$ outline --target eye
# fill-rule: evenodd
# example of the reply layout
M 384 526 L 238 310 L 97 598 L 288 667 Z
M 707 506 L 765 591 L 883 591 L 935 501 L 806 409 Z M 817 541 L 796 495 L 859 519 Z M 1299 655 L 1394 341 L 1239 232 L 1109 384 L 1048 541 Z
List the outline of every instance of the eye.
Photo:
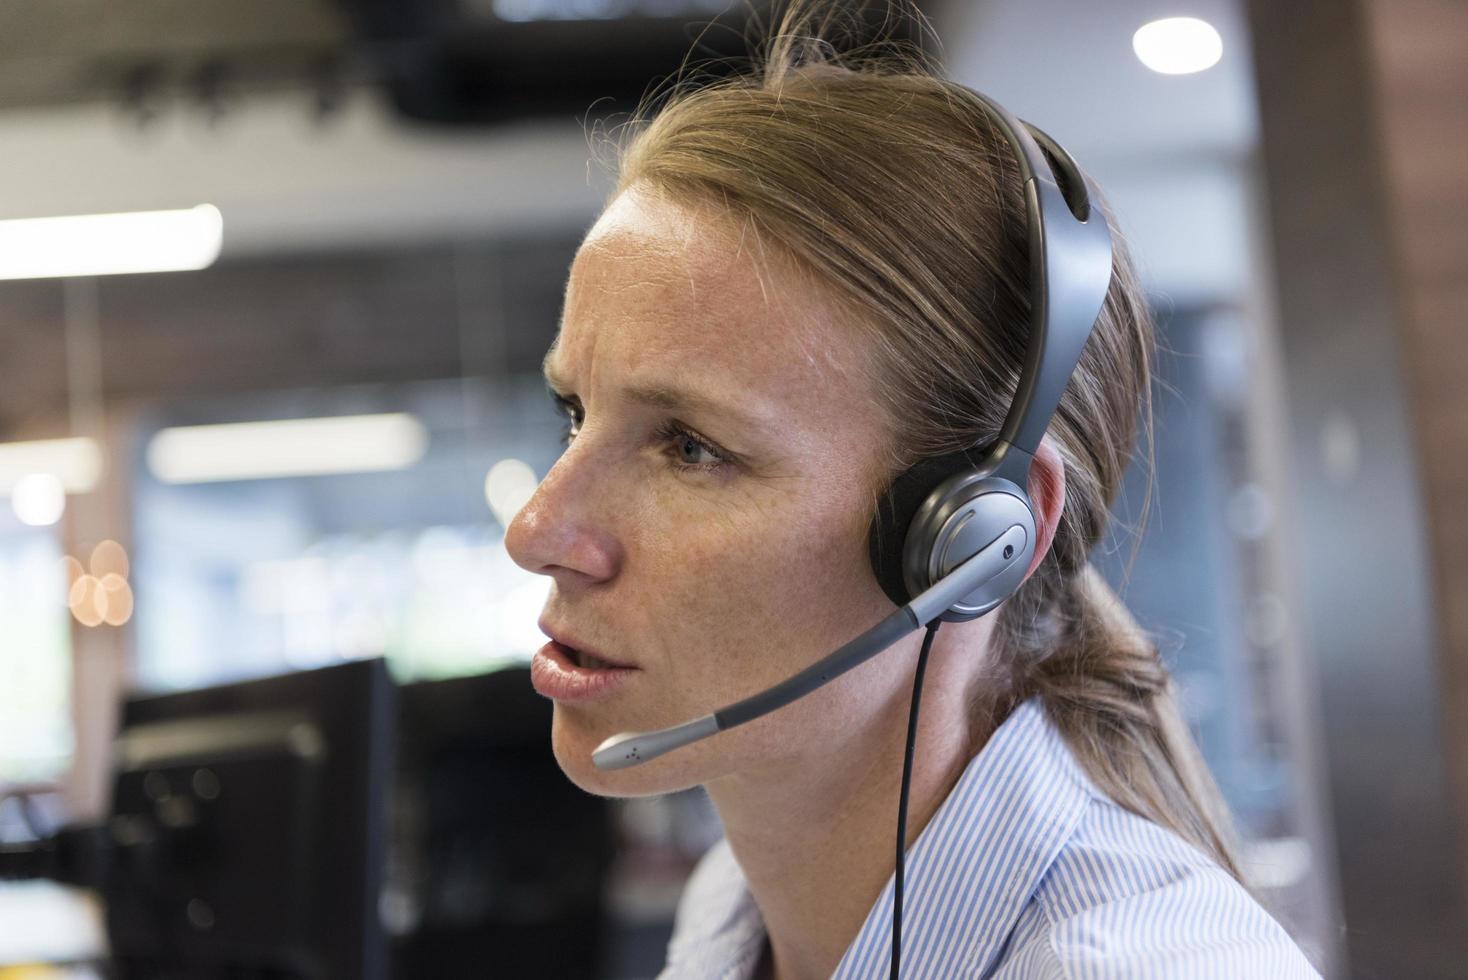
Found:
M 578 433 L 583 420 L 581 408 L 578 401 L 551 391 L 550 393 L 557 412 L 566 420 L 560 439 L 562 447 L 568 446 Z
M 711 472 L 734 462 L 735 458 L 705 439 L 697 435 L 676 421 L 670 420 L 661 424 L 655 434 L 658 440 L 667 445 L 675 469 L 688 472 Z M 566 420 L 560 439 L 563 449 L 576 438 L 584 421 L 584 412 L 578 398 L 561 395 L 551 388 L 549 392 L 557 412 Z
M 658 436 L 670 445 L 675 464 L 680 469 L 694 471 L 712 471 L 730 462 L 730 458 L 722 451 L 676 422 L 669 421 L 660 428 Z

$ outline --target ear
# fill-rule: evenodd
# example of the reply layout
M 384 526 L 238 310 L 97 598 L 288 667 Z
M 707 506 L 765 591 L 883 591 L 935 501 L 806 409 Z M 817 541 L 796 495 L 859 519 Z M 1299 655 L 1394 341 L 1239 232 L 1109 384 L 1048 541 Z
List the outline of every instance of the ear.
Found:
M 1065 496 L 1065 475 L 1063 459 L 1048 434 L 1039 443 L 1030 472 L 1027 490 L 1034 512 L 1037 539 L 1036 547 L 1026 574 L 1026 580 L 1033 573 L 1050 548 L 1063 511 Z

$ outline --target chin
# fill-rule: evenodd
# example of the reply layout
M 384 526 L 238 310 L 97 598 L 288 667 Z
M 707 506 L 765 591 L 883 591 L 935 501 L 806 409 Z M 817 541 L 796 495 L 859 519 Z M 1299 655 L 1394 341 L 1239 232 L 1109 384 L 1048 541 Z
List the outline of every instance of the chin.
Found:
M 667 794 L 697 785 L 700 781 L 689 771 L 688 760 L 677 752 L 656 760 L 626 769 L 607 771 L 597 769 L 592 760 L 592 753 L 602 742 L 622 729 L 599 731 L 599 726 L 587 725 L 585 716 L 576 717 L 557 703 L 554 708 L 552 727 L 552 748 L 559 766 L 570 781 L 583 791 L 603 797 L 638 797 Z

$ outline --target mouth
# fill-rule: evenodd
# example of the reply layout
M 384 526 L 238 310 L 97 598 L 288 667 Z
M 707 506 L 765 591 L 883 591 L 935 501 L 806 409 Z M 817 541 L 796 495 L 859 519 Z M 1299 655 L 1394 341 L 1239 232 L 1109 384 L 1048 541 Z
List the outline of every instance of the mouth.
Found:
M 612 696 L 640 672 L 634 668 L 621 668 L 617 665 L 552 639 L 536 653 L 531 662 L 531 682 L 537 692 L 558 702 L 587 702 Z
M 607 669 L 618 666 L 575 648 L 566 647 L 576 665 L 584 669 Z
M 543 622 L 538 624 L 542 633 L 560 646 L 576 666 L 586 669 L 611 669 L 622 668 L 635 669 L 636 665 L 617 661 L 588 650 L 572 642 L 571 637 L 561 630 L 548 628 L 548 624 Z

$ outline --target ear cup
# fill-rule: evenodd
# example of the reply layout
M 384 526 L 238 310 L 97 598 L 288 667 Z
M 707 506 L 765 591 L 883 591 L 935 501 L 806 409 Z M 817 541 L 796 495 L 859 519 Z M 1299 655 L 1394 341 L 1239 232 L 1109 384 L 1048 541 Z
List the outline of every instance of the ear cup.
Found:
M 1024 489 L 1010 479 L 993 475 L 1002 460 L 991 453 L 961 452 L 922 461 L 899 476 L 881 500 L 869 532 L 869 554 L 874 572 L 887 595 L 898 605 L 904 605 L 1012 528 L 1023 529 L 1022 545 L 1004 552 L 1005 568 L 987 581 L 979 580 L 973 591 L 942 614 L 945 621 L 966 621 L 985 614 L 1009 596 L 1022 583 L 1035 547 L 1036 533 L 1033 511 Z
M 880 499 L 869 530 L 869 556 L 874 573 L 888 596 L 898 606 L 905 605 L 912 597 L 905 582 L 904 563 L 908 529 L 915 515 L 935 489 L 950 477 L 966 470 L 979 470 L 987 456 L 986 449 L 973 449 L 923 459 L 897 476 L 887 491 Z
M 964 573 L 971 587 L 968 593 L 948 607 L 942 618 L 950 622 L 966 621 L 984 615 L 1013 593 L 1022 583 L 1035 547 L 1036 535 L 1033 513 L 1027 497 L 1010 479 L 967 473 L 952 478 L 934 492 L 913 518 L 907 532 L 908 550 L 904 556 L 905 579 L 910 592 L 919 593 L 949 576 L 960 565 L 1003 537 L 1006 541 L 1002 554 L 995 556 L 1004 566 Z

